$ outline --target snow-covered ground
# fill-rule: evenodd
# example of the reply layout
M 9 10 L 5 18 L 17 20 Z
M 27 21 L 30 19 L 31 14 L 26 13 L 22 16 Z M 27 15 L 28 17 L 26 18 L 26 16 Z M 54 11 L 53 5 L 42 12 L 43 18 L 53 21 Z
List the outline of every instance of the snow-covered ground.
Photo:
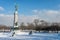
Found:
M 3 32 L 0 33 L 0 40 L 60 40 L 60 33 L 33 33 L 30 35 L 29 36 L 29 32 L 25 32 L 15 31 L 16 34 L 12 37 L 12 35 L 11 37 L 12 32 L 7 33 Z

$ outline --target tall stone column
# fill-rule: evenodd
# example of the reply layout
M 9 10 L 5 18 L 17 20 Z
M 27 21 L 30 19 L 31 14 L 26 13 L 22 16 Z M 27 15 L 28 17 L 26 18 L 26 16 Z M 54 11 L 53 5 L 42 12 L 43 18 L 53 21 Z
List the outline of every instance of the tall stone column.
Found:
M 15 5 L 15 9 L 14 16 L 14 28 L 18 27 L 18 10 L 17 5 Z

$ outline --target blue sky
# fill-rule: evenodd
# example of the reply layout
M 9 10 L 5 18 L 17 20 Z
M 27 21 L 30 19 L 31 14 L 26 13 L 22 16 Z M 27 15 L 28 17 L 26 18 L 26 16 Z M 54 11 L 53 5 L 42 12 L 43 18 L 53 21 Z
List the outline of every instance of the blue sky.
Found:
M 36 9 L 39 10 L 47 9 L 52 10 L 59 10 L 58 5 L 60 5 L 60 0 L 5 0 L 0 0 L 0 6 L 2 6 L 5 10 L 1 13 L 5 12 L 3 13 L 9 14 L 6 12 L 12 12 L 10 13 L 11 15 L 14 11 L 14 9 L 15 1 L 16 1 L 17 5 L 18 3 L 19 9 L 19 14 L 23 14 L 28 15 L 32 14 L 31 11 Z M 1 11 L 0 10 L 0 12 L 1 12 Z
M 43 19 L 50 22 L 60 22 L 59 20 L 60 20 L 60 0 L 0 0 L 0 18 L 1 20 L 0 21 L 2 22 L 0 24 L 5 24 L 5 23 L 7 24 L 9 23 L 9 24 L 12 24 L 12 21 L 13 21 L 13 15 L 15 10 L 15 1 L 18 4 L 18 14 L 19 14 L 19 19 L 21 23 L 21 21 L 23 22 L 27 22 L 27 19 L 29 19 L 29 21 L 28 22 L 31 22 L 34 19 L 38 18 L 38 19 Z M 8 16 L 11 16 L 12 15 L 12 17 L 9 17 L 9 18 L 11 18 L 12 20 L 9 19 L 11 21 L 7 23 L 6 23 L 6 21 L 9 21 L 7 20 L 8 19 L 8 17 L 3 17 L 2 15 L 7 16 L 8 15 Z M 2 21 L 2 20 L 4 20 Z M 3 17 L 3 18 L 2 17 Z M 5 19 L 4 19 L 5 18 Z M 23 21 L 22 21 L 23 20 Z M 10 23 L 11 22 L 11 23 Z

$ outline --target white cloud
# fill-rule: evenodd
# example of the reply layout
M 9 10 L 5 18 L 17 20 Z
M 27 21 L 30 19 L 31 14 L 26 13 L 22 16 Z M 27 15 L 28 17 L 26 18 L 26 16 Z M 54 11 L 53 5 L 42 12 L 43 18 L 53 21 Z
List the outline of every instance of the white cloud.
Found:
M 8 25 L 12 25 L 13 23 L 12 24 L 13 19 L 13 15 L 10 15 L 0 14 L 0 24 Z
M 35 14 L 40 15 L 38 14 L 43 14 L 43 13 L 47 15 L 53 15 L 60 14 L 60 10 L 32 10 Z
M 34 19 L 38 19 L 39 17 L 35 15 L 29 16 L 24 15 L 20 15 L 19 18 L 20 22 L 24 22 L 25 23 L 29 22 L 33 22 Z
M 47 10 L 43 9 L 45 10 L 37 10 L 37 12 L 33 11 L 32 12 L 36 15 L 46 20 L 46 19 L 51 22 L 60 22 L 60 10 Z
M 35 13 L 40 12 L 37 10 L 31 10 Z
M 29 15 L 31 16 L 25 15 L 19 15 L 19 24 L 22 22 L 26 23 L 29 22 L 33 22 L 34 19 L 42 19 L 48 21 L 60 22 L 60 16 L 57 15 L 60 15 L 60 11 L 58 10 L 33 10 L 33 13 L 35 13 L 35 15 Z M 4 14 L 0 14 L 0 24 L 9 25 L 13 25 L 14 16 L 13 15 L 9 15 L 8 13 L 8 15 Z M 54 15 L 56 16 L 51 16 Z M 59 17 L 54 17 L 57 16 Z M 42 15 L 44 16 L 41 16 Z M 48 16 L 47 17 L 47 15 L 48 15 Z
M 0 7 L 0 11 L 3 11 L 4 9 L 1 5 Z
M 60 11 L 58 10 L 46 10 L 45 14 L 46 13 L 48 15 L 56 15 L 60 13 Z
M 0 24 L 9 25 L 13 25 L 13 21 L 14 19 L 13 15 L 12 15 L 0 14 Z M 28 23 L 26 22 L 31 22 L 35 19 L 38 19 L 39 17 L 35 15 L 29 16 L 23 15 L 19 15 L 19 25 L 21 22 Z

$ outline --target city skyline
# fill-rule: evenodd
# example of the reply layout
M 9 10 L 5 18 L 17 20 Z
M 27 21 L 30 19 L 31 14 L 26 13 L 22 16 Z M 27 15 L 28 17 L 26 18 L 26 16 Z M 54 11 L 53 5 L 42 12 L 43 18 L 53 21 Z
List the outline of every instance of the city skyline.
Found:
M 60 0 L 5 0 L 0 0 L 0 24 L 9 25 L 13 25 L 13 20 L 14 18 L 13 17 L 15 9 L 15 1 L 16 1 L 16 2 L 18 5 L 19 10 L 18 8 L 19 19 L 19 23 L 23 22 L 28 23 L 26 22 L 31 22 L 35 19 L 41 19 L 45 20 L 49 22 L 60 22 Z

